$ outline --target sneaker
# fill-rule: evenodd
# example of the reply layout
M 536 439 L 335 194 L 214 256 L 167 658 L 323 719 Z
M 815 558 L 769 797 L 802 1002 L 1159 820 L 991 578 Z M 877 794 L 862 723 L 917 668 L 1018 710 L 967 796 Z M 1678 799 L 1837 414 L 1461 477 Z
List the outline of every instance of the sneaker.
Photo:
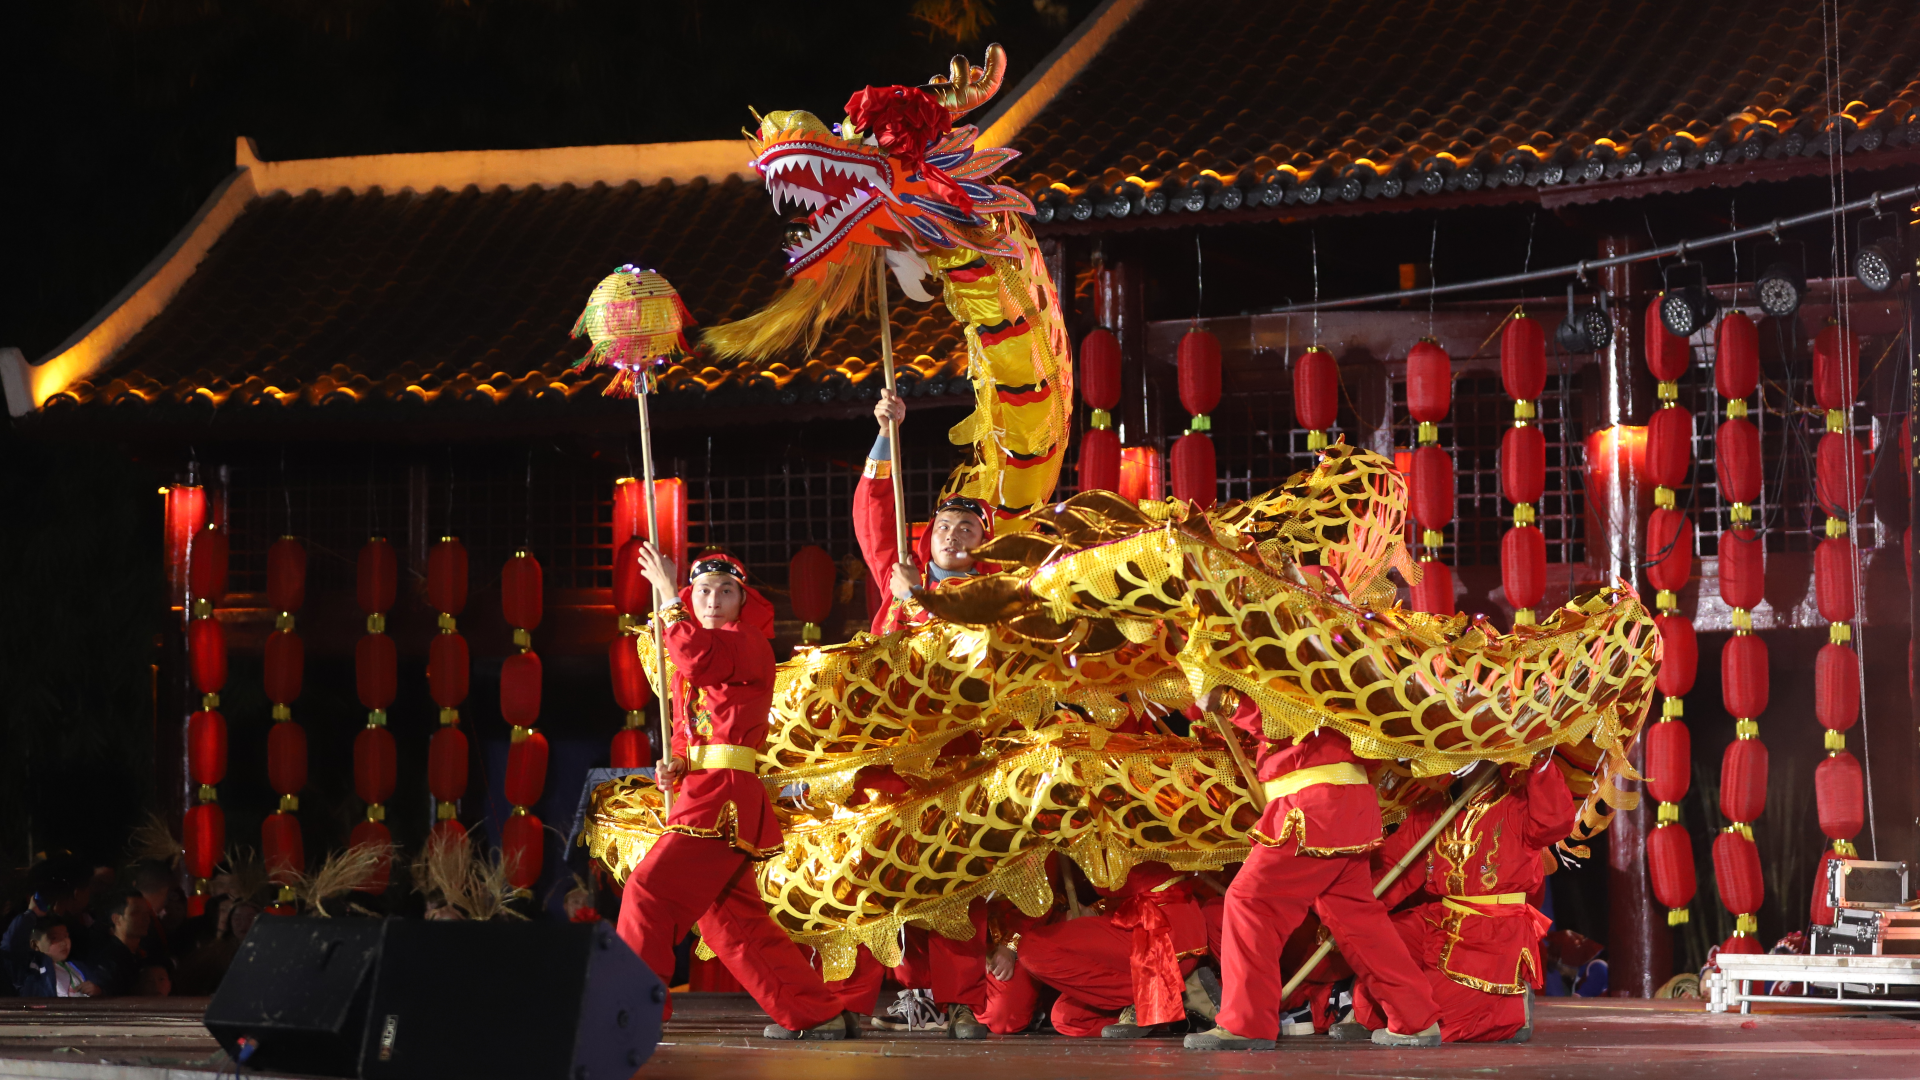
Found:
M 1355 1020 L 1353 1009 L 1349 1008 L 1339 1020 L 1329 1028 L 1328 1037 L 1338 1041 L 1354 1041 L 1365 1042 L 1371 1039 L 1372 1031 Z
M 1184 1049 L 1207 1051 L 1250 1051 L 1273 1050 L 1276 1044 L 1275 1040 L 1249 1038 L 1236 1035 L 1221 1027 L 1217 1026 L 1208 1031 L 1190 1034 L 1184 1038 Z
M 806 1029 L 788 1029 L 776 1023 L 767 1025 L 762 1036 L 771 1040 L 839 1041 L 848 1038 L 848 1013 L 843 1012 L 822 1023 Z
M 1114 1023 L 1104 1026 L 1100 1032 L 1101 1038 L 1116 1039 L 1126 1039 L 1141 1038 L 1153 1032 L 1153 1026 L 1144 1027 L 1138 1024 L 1136 1010 L 1133 1005 L 1128 1005 L 1119 1015 Z
M 947 1014 L 947 1034 L 949 1039 L 968 1040 L 985 1040 L 990 1033 L 988 1027 L 979 1021 L 970 1007 L 962 1004 L 950 1005 Z
M 1210 1023 L 1216 1018 L 1221 999 L 1221 987 L 1217 973 L 1211 967 L 1197 967 L 1185 980 L 1184 1004 L 1187 1011 Z
M 930 991 L 920 990 L 900 990 L 897 995 L 896 1000 L 887 1007 L 884 1014 L 874 1014 L 869 1021 L 873 1027 L 888 1030 L 928 1030 L 945 1027 L 945 1021 L 932 1000 Z
M 1280 1031 L 1281 1037 L 1313 1036 L 1315 1032 L 1311 1006 L 1303 1006 L 1281 1015 Z
M 1371 1040 L 1375 1045 L 1406 1047 L 1436 1047 L 1441 1045 L 1442 1039 L 1438 1022 L 1419 1032 L 1411 1034 L 1403 1034 L 1392 1032 L 1388 1027 L 1372 1031 Z
M 1533 1032 L 1532 1021 L 1532 1008 L 1534 995 L 1533 990 L 1529 989 L 1525 991 L 1523 1006 L 1524 1012 L 1524 1022 L 1515 1034 L 1504 1040 L 1499 1041 L 1507 1043 L 1526 1043 L 1530 1041 Z

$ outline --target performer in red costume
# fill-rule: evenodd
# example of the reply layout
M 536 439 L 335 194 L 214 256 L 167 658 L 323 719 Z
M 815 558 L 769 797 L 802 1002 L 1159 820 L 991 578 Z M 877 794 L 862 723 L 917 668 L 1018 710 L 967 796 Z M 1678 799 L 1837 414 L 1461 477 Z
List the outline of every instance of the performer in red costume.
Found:
M 1406 872 L 1381 898 L 1391 908 L 1423 888 L 1436 899 L 1394 914 L 1393 921 L 1412 953 L 1423 962 L 1447 1042 L 1527 1041 L 1531 1035 L 1529 989 L 1541 988 L 1544 972 L 1537 946 L 1550 923 L 1529 901 L 1544 886 L 1544 850 L 1569 836 L 1575 821 L 1575 805 L 1561 770 L 1548 759 L 1541 767 L 1523 771 L 1509 767 L 1507 782 L 1493 784 L 1463 809 L 1426 851 L 1425 873 Z M 1414 811 L 1374 855 L 1376 876 L 1395 864 L 1439 817 L 1440 806 Z M 1353 1022 L 1336 1026 L 1335 1037 L 1363 1038 L 1365 1029 L 1382 1026 L 1381 1008 L 1366 985 L 1356 985 Z
M 1323 727 L 1302 738 L 1263 742 L 1256 773 L 1269 801 L 1251 837 L 1252 853 L 1228 889 L 1222 934 L 1222 1002 L 1214 1029 L 1186 1036 L 1185 1047 L 1198 1050 L 1272 1049 L 1278 1035 L 1283 977 L 1278 960 L 1285 944 L 1311 906 L 1331 931 L 1360 982 L 1368 982 L 1387 1013 L 1388 1024 L 1372 1034 L 1375 1043 L 1431 1047 L 1441 1042 L 1438 1012 L 1423 974 L 1396 932 L 1382 903 L 1372 895 L 1367 854 L 1382 843 L 1382 828 L 1374 789 L 1345 735 Z M 1232 718 L 1235 725 L 1264 739 L 1260 710 L 1244 698 Z
M 702 937 L 774 1021 L 765 1031 L 766 1038 L 838 1040 L 858 1032 L 797 945 L 774 923 L 761 898 L 753 864 L 780 851 L 783 838 L 765 788 L 755 773 L 755 761 L 765 739 L 774 687 L 773 612 L 768 600 L 746 585 L 745 567 L 729 555 L 705 555 L 693 564 L 690 584 L 657 618 L 673 668 L 676 702 L 670 759 L 658 763 L 656 777 L 674 795 L 665 834 L 627 878 L 618 928 L 623 939 L 664 981 L 672 975 L 674 946 L 698 922 Z M 648 543 L 639 554 L 642 568 L 653 588 L 671 594 L 675 567 Z

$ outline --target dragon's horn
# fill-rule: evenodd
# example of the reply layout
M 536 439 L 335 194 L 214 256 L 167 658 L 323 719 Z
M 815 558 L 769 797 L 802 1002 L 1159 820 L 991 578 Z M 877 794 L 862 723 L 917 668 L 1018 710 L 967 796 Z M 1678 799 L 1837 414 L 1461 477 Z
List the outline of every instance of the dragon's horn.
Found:
M 933 77 L 925 89 L 946 108 L 953 118 L 957 119 L 993 97 L 1001 87 L 1006 71 L 1006 55 L 1003 47 L 997 43 L 987 46 L 981 66 L 975 67 L 962 55 L 952 57 L 949 75 Z

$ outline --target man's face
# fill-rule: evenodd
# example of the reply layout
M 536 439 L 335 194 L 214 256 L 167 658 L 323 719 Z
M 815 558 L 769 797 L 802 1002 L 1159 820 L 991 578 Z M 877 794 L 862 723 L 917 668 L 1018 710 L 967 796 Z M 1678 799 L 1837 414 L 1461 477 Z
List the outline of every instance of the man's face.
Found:
M 974 561 L 970 552 L 985 540 L 985 531 L 980 518 L 971 513 L 960 510 L 949 510 L 937 514 L 930 527 L 933 565 L 950 572 L 962 572 L 972 569 Z
M 152 913 L 150 906 L 144 898 L 136 896 L 128 900 L 123 913 L 113 915 L 112 922 L 115 933 L 125 942 L 136 943 L 147 934 L 150 928 Z
M 706 629 L 718 629 L 738 620 L 744 601 L 744 592 L 739 582 L 727 574 L 709 573 L 698 578 L 691 584 L 691 599 L 694 613 Z
M 63 962 L 68 959 L 71 951 L 71 939 L 68 929 L 64 926 L 56 926 L 49 931 L 44 941 L 36 943 L 39 950 L 51 960 L 55 962 Z

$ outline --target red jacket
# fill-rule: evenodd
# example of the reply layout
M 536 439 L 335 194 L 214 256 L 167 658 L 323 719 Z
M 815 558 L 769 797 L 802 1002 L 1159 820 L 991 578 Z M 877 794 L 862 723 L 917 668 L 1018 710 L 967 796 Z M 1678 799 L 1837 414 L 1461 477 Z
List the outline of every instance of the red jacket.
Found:
M 1346 736 L 1331 728 L 1321 728 L 1298 740 L 1264 741 L 1256 769 L 1258 779 L 1273 792 L 1257 826 L 1249 835 L 1253 841 L 1269 847 L 1283 847 L 1297 842 L 1299 854 L 1322 857 L 1363 853 L 1381 844 L 1382 828 L 1375 791 Z M 1243 695 L 1241 705 L 1232 718 L 1235 725 L 1265 739 L 1259 709 Z M 1282 788 L 1297 786 L 1297 790 L 1278 791 Z
M 678 619 L 666 628 L 663 640 L 674 667 L 677 708 L 672 728 L 672 753 L 691 760 L 706 746 L 742 747 L 756 754 L 765 747 L 776 667 L 770 643 L 763 635 L 735 624 L 716 630 L 705 629 L 691 616 Z M 722 838 L 753 857 L 765 857 L 779 850 L 782 835 L 765 788 L 745 753 L 721 751 L 717 756 L 748 765 L 747 769 L 718 767 L 692 768 L 675 792 L 667 831 Z
M 930 614 L 913 601 L 897 601 L 891 594 L 892 573 L 899 560 L 894 514 L 892 462 L 869 459 L 855 488 L 853 508 L 855 535 L 868 571 L 867 595 L 874 614 L 870 630 L 877 635 L 930 619 Z M 926 530 L 916 542 L 915 555 L 923 571 L 931 566 L 931 530 Z M 929 572 L 929 586 L 937 589 L 942 583 Z M 992 521 L 983 522 L 987 538 L 992 536 Z M 978 572 L 991 572 L 992 567 L 977 563 Z
M 1570 835 L 1577 810 L 1559 767 L 1532 770 L 1521 787 L 1497 784 L 1474 799 L 1427 848 L 1424 863 L 1416 863 L 1381 897 L 1390 908 L 1423 888 L 1436 899 L 1417 909 L 1427 925 L 1424 964 L 1441 970 L 1458 983 L 1490 993 L 1517 994 L 1541 985 L 1542 971 L 1537 945 L 1549 922 L 1524 899 L 1544 884 L 1542 850 Z M 1444 807 L 1434 806 L 1414 811 L 1374 855 L 1376 878 L 1401 859 L 1438 818 Z

